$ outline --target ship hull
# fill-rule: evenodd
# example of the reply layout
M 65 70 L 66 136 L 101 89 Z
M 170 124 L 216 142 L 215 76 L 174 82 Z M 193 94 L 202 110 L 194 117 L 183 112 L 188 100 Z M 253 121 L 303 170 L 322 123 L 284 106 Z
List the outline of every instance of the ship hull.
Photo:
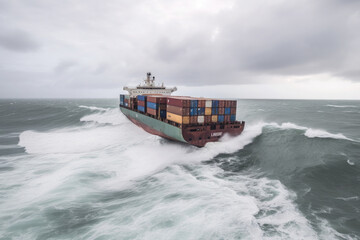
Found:
M 181 127 L 175 126 L 168 122 L 162 121 L 152 117 L 144 114 L 121 106 L 120 109 L 127 118 L 135 124 L 151 134 L 157 135 L 168 139 L 190 144 L 199 147 L 203 147 L 206 143 L 210 142 L 214 142 L 218 141 L 221 137 L 227 134 L 235 136 L 241 134 L 244 128 L 245 124 L 244 122 L 236 122 L 228 124 L 195 125 L 190 125 Z

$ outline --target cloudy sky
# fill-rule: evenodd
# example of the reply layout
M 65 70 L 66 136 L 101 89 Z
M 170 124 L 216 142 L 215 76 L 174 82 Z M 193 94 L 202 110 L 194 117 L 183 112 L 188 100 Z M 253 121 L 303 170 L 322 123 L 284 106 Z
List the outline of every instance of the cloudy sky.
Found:
M 167 0 L 139 0 L 135 1 L 113 0 L 100 1 L 90 0 L 67 0 L 59 1 L 37 0 L 0 0 L 0 98 L 35 97 L 117 97 L 124 85 L 135 85 L 145 78 L 145 73 L 151 71 L 159 82 L 178 87 L 178 94 L 215 97 L 262 98 L 360 99 L 360 0 L 274 0 L 270 1 L 200 0 L 171 1 Z

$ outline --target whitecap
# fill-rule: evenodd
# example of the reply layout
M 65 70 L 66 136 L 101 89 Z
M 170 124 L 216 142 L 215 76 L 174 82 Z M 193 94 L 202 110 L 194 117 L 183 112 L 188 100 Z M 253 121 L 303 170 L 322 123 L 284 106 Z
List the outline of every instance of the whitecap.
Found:
M 109 110 L 108 108 L 104 108 L 100 107 L 90 106 L 81 105 L 78 107 L 88 109 L 95 111 L 104 111 Z
M 357 106 L 353 105 L 335 105 L 327 104 L 329 105 L 325 105 L 329 107 L 342 108 L 357 108 Z

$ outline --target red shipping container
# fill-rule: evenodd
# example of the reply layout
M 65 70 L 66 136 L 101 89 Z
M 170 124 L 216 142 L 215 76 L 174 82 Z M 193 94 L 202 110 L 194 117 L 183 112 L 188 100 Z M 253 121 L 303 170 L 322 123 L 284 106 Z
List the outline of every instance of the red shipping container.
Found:
M 190 124 L 197 124 L 197 116 L 190 116 Z
M 219 100 L 219 108 L 224 108 L 225 106 L 225 100 Z
M 231 107 L 235 107 L 236 109 L 237 103 L 236 99 L 235 101 L 231 101 Z
M 145 101 L 138 101 L 138 105 L 141 106 L 146 107 Z
M 230 122 L 230 115 L 225 115 L 224 120 L 226 122 Z
M 224 115 L 225 113 L 225 108 L 223 107 L 219 107 L 218 114 L 220 115 Z
M 167 100 L 167 104 L 169 105 L 181 107 L 190 107 L 190 102 L 191 98 L 183 97 L 168 97 Z
M 167 110 L 168 112 L 176 114 L 182 116 L 189 116 L 189 112 L 190 112 L 189 108 L 179 107 L 177 106 L 167 105 Z
M 202 107 L 200 108 L 205 107 L 205 104 L 206 100 L 204 99 L 199 99 L 198 102 L 198 107 Z
M 211 116 L 210 115 L 206 115 L 205 118 L 205 123 L 211 123 Z
M 151 114 L 152 115 L 157 116 L 157 110 L 149 108 L 147 108 L 147 113 Z
M 161 96 L 147 96 L 147 101 L 160 104 L 166 104 L 167 102 L 167 97 Z
M 231 101 L 227 100 L 225 102 L 225 106 L 226 108 L 231 107 Z
M 236 108 L 234 107 L 232 107 L 230 111 L 231 111 L 231 115 L 237 114 L 236 113 Z

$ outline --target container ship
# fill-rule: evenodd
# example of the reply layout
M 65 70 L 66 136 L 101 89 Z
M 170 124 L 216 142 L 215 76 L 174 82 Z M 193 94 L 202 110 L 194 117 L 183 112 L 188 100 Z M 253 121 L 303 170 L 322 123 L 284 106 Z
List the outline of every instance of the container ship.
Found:
M 155 77 L 151 77 L 151 73 L 147 73 L 147 77 L 143 83 L 134 88 L 128 87 L 122 88 L 130 93 L 128 95 L 120 94 L 120 102 L 119 106 L 121 111 L 130 121 L 152 134 L 160 136 L 167 139 L 190 144 L 199 147 L 203 147 L 206 143 L 218 141 L 224 134 L 235 135 L 239 135 L 244 130 L 245 122 L 236 120 L 236 110 L 237 100 L 227 100 L 203 98 L 199 98 L 184 96 L 170 96 L 178 88 L 167 88 L 163 85 L 155 85 Z

